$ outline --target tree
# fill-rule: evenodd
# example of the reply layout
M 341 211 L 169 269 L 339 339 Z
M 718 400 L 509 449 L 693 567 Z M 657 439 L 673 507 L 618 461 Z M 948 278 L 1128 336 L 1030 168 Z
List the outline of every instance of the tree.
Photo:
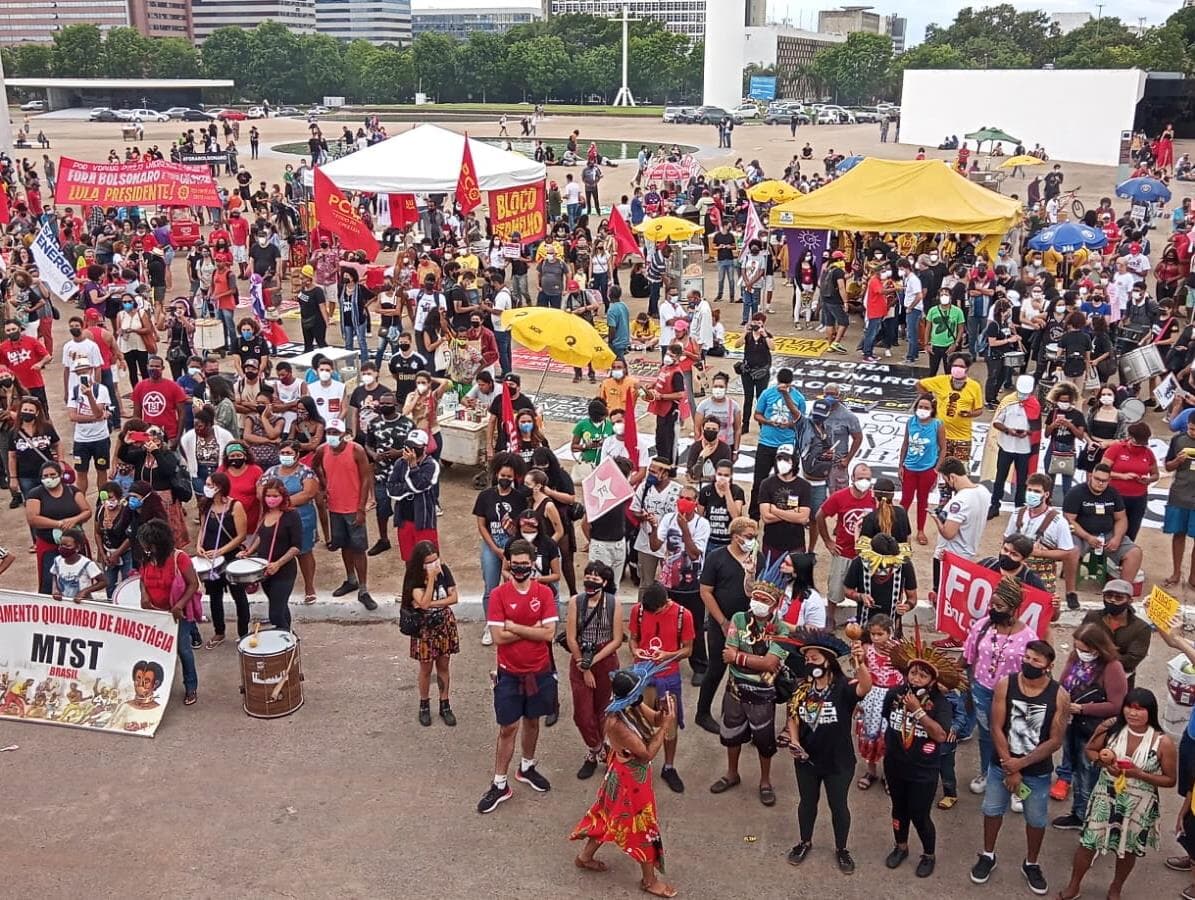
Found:
M 368 70 L 364 73 L 361 88 L 363 92 L 362 96 L 367 97 L 373 102 L 386 103 L 410 102 L 413 98 L 416 84 L 414 58 L 410 50 L 388 45 L 377 49 L 370 62 Z
M 47 77 L 51 75 L 53 63 L 53 53 L 50 47 L 39 45 L 22 45 L 18 46 L 0 48 L 3 55 L 5 73 L 9 77 Z
M 302 90 L 302 85 L 296 84 L 294 68 L 299 58 L 299 37 L 284 25 L 269 20 L 258 25 L 251 33 L 248 65 L 250 77 L 243 89 L 262 99 L 274 98 L 275 103 Z
M 1051 61 L 1051 40 L 1057 37 L 1060 32 L 1041 11 L 1020 12 L 1008 3 L 976 10 L 970 7 L 961 8 L 952 24 L 946 28 L 933 24 L 927 26 L 925 43 L 933 45 L 946 45 L 955 47 L 984 68 L 1036 67 Z
M 308 102 L 320 101 L 324 95 L 338 96 L 346 94 L 355 98 L 363 96 L 349 89 L 351 78 L 344 61 L 348 50 L 348 46 L 330 35 L 317 33 L 299 36 L 299 52 L 304 64 L 296 73 L 302 83 L 293 85 L 285 98 Z
M 506 47 L 503 35 L 485 32 L 472 32 L 460 50 L 461 58 L 468 61 L 459 72 L 461 85 L 467 99 L 485 102 L 489 99 L 508 95 L 508 72 L 506 66 Z
M 563 41 L 557 36 L 544 35 L 530 40 L 516 43 L 508 49 L 508 60 L 513 64 L 516 60 L 522 71 L 522 80 L 530 96 L 538 101 L 551 99 L 554 92 L 561 89 L 562 75 L 569 71 L 569 61 Z
M 149 41 L 149 49 L 146 75 L 160 78 L 197 76 L 201 74 L 202 70 L 199 52 L 191 42 L 182 38 L 168 37 Z
M 851 33 L 845 42 L 823 49 L 815 55 L 811 65 L 812 75 L 832 93 L 837 102 L 850 104 L 872 99 L 879 95 L 889 84 L 892 59 L 892 42 L 888 36 L 864 33 Z
M 234 27 L 226 27 L 215 30 L 202 44 L 201 55 L 204 70 L 212 78 L 232 78 L 236 80 L 238 88 L 245 79 L 246 68 L 250 47 L 250 32 Z
M 426 32 L 416 37 L 411 46 L 417 89 L 427 93 L 436 99 L 441 101 L 455 97 L 459 87 L 456 82 L 459 44 L 448 35 Z
M 140 78 L 145 76 L 148 57 L 151 51 L 151 42 L 140 34 L 136 29 L 127 27 L 117 27 L 109 30 L 104 39 L 101 54 L 101 74 L 110 78 Z
M 100 29 L 96 25 L 86 24 L 69 25 L 54 35 L 52 51 L 52 72 L 57 77 L 67 77 L 94 78 L 101 76 L 102 50 L 102 41 Z

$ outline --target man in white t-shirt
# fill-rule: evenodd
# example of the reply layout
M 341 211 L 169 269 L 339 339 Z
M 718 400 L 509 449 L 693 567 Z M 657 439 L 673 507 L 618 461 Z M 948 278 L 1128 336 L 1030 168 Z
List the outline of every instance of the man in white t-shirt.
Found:
M 913 365 L 921 352 L 918 341 L 918 326 L 924 311 L 924 290 L 921 279 L 906 259 L 899 262 L 899 272 L 904 292 L 903 302 L 905 310 L 908 347 L 906 362 Z M 918 260 L 918 267 L 923 269 L 929 266 L 928 256 L 922 255 Z
M 599 463 L 607 460 L 620 458 L 627 459 L 632 465 L 632 472 L 627 478 L 633 488 L 637 487 L 645 478 L 650 459 L 647 439 L 639 439 L 637 445 L 638 460 L 632 460 L 628 449 L 624 441 L 625 429 L 625 411 L 621 409 L 611 410 L 610 418 L 614 433 L 604 439 L 600 450 Z
M 1061 561 L 1068 609 L 1075 610 L 1079 608 L 1076 583 L 1080 555 L 1068 522 L 1060 509 L 1051 505 L 1050 500 L 1053 484 L 1049 475 L 1035 472 L 1026 479 L 1025 505 L 1015 510 L 1009 519 L 1004 532 L 1006 538 L 1018 533 L 1034 540 L 1034 552 L 1026 561 L 1030 569 L 1040 577 L 1049 592 L 1054 594 L 1057 574 L 1057 565 Z
M 638 567 L 641 589 L 655 581 L 659 564 L 664 555 L 664 548 L 654 549 L 650 538 L 666 515 L 677 510 L 676 503 L 681 491 L 681 484 L 672 477 L 672 462 L 658 457 L 652 459 L 649 465 L 647 478 L 635 491 L 631 503 L 630 512 L 641 520 L 634 546 L 638 559 Z
M 969 479 L 964 461 L 949 456 L 938 465 L 941 482 L 950 494 L 936 511 L 935 517 L 939 534 L 933 561 L 933 588 L 929 593 L 930 603 L 936 605 L 937 591 L 941 575 L 941 562 L 945 553 L 950 552 L 970 560 L 977 559 L 980 541 L 986 522 L 986 515 L 990 502 L 990 494 L 986 488 Z M 934 642 L 934 647 L 945 648 L 961 645 L 951 637 Z
M 441 310 L 447 310 L 447 302 L 443 293 L 437 291 L 435 283 L 435 276 L 430 273 L 425 276 L 422 288 L 409 290 L 406 294 L 413 304 L 413 327 L 416 345 L 422 355 L 427 356 L 423 335 L 423 331 L 429 312 L 438 306 Z
M 710 304 L 698 290 L 691 290 L 687 296 L 688 303 L 691 314 L 690 327 L 690 334 L 703 351 L 707 351 L 713 347 L 713 330 L 712 309 Z
M 566 184 L 563 191 L 563 198 L 566 205 L 566 211 L 568 219 L 568 226 L 570 231 L 575 228 L 577 220 L 580 216 L 582 203 L 582 194 L 581 187 L 570 172 L 566 177 Z
M 307 385 L 307 394 L 313 398 L 320 416 L 326 421 L 335 418 L 340 419 L 344 417 L 345 405 L 345 383 L 332 379 L 333 365 L 331 361 L 325 359 L 320 362 L 317 368 L 317 380 Z
M 82 317 L 71 317 L 68 323 L 72 339 L 63 344 L 61 361 L 63 368 L 63 396 L 65 404 L 70 395 L 71 389 L 75 384 L 74 364 L 77 359 L 84 359 L 89 365 L 91 379 L 98 381 L 102 378 L 103 358 L 98 344 L 91 338 L 89 332 L 85 329 Z
M 86 358 L 80 357 L 74 363 L 74 384 L 71 388 L 67 403 L 69 420 L 74 423 L 73 464 L 76 471 L 76 487 L 85 494 L 88 488 L 88 471 L 93 461 L 97 472 L 97 484 L 103 485 L 108 479 L 110 451 L 110 434 L 107 420 L 112 401 L 108 389 L 95 380 L 92 367 Z
M 511 344 L 510 329 L 501 322 L 502 313 L 513 308 L 513 298 L 511 292 L 505 285 L 505 271 L 493 268 L 489 274 L 489 280 L 494 293 L 492 301 L 489 301 L 491 323 L 498 349 L 501 374 L 504 375 L 512 371 Z

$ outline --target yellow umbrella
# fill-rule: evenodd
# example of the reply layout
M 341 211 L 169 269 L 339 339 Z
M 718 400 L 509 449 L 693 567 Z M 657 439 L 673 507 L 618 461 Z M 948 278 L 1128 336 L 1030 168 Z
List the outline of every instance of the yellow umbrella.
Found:
M 1009 169 L 1021 166 L 1028 166 L 1043 165 L 1044 161 L 1031 155 L 1021 154 L 1009 158 L 999 164 L 998 168 L 1003 169 Z
M 748 197 L 757 202 L 770 203 L 786 202 L 800 196 L 800 192 L 792 186 L 780 180 L 771 179 L 760 182 L 747 190 Z
M 693 236 L 702 231 L 702 227 L 698 224 L 675 216 L 662 216 L 646 220 L 633 228 L 645 235 L 649 240 L 656 241 L 670 240 L 677 241 L 684 240 Z
M 608 368 L 614 361 L 614 354 L 591 323 L 577 315 L 549 307 L 525 307 L 503 311 L 502 324 L 511 331 L 513 338 L 529 350 L 538 352 L 546 349 L 549 357 L 563 364 L 577 367 L 592 365 L 597 368 Z
M 728 180 L 733 180 L 745 177 L 745 172 L 739 168 L 729 165 L 721 165 L 709 170 L 705 173 L 707 178 L 723 181 Z

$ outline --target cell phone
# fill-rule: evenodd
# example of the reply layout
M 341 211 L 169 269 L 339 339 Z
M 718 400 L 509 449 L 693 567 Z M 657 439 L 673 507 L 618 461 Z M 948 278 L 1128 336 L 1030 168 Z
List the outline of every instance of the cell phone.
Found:
M 132 431 L 127 434 L 127 441 L 133 443 L 143 443 L 149 440 L 150 436 L 147 432 L 139 431 Z

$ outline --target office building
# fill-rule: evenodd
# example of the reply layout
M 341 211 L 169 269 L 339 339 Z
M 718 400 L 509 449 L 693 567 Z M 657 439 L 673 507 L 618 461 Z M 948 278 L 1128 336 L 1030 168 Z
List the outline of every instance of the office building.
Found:
M 344 41 L 365 40 L 376 45 L 386 44 L 407 45 L 412 41 L 412 15 L 411 0 L 315 0 L 316 30 L 320 33 L 330 35 Z
M 316 29 L 316 9 L 315 0 L 191 0 L 194 37 L 196 42 L 201 42 L 219 28 L 232 27 L 250 29 L 267 20 L 278 22 L 296 33 L 305 34 L 314 33 Z
M 412 11 L 412 29 L 414 35 L 429 32 L 448 34 L 460 40 L 466 40 L 471 33 L 477 32 L 493 34 L 502 33 L 515 26 L 541 20 L 544 16 L 542 2 L 515 3 L 497 7 L 485 7 L 477 5 L 476 0 L 464 0 L 464 5 L 458 5 L 450 0 L 415 0 Z
M 744 54 L 744 66 L 774 67 L 777 79 L 777 99 L 805 99 L 813 95 L 814 87 L 808 80 L 806 73 L 816 53 L 825 48 L 845 42 L 845 35 L 820 33 L 779 25 L 770 25 L 759 27 L 747 27 Z
M 882 15 L 874 11 L 874 6 L 843 6 L 837 9 L 818 11 L 818 33 L 835 33 L 845 35 L 857 32 L 888 35 L 892 40 L 894 51 L 900 54 L 906 47 L 907 21 L 904 17 L 893 15 Z
M 173 36 L 191 38 L 190 0 L 4 0 L 0 5 L 0 45 L 29 44 L 51 44 L 56 33 L 71 25 L 95 24 L 104 32 L 116 27 L 134 27 L 146 36 L 157 37 Z
M 584 14 L 621 18 L 624 6 L 628 7 L 632 19 L 654 19 L 662 22 L 669 31 L 685 35 L 693 41 L 704 39 L 706 34 L 707 0 L 544 0 L 544 12 L 551 15 Z M 736 0 L 743 5 L 742 25 L 762 25 L 766 19 L 766 0 Z M 735 0 L 710 0 L 709 16 L 719 20 L 723 13 L 734 8 Z
M 191 0 L 129 0 L 129 24 L 147 37 L 177 37 L 190 40 L 194 37 L 191 11 L 192 5 Z

